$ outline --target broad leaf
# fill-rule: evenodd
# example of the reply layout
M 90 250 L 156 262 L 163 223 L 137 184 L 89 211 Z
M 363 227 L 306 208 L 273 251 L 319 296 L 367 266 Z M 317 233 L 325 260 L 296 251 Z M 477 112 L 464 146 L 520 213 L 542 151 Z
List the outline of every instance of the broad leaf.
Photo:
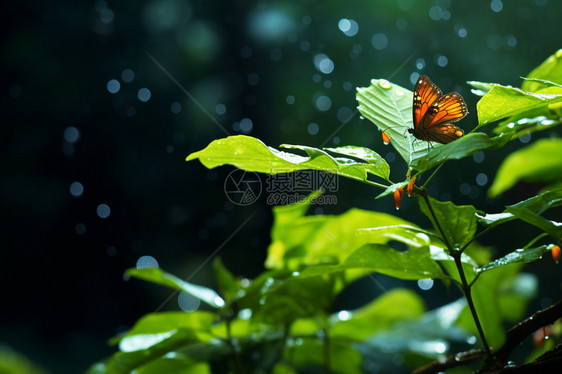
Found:
M 503 118 L 520 114 L 536 108 L 546 107 L 553 104 L 562 103 L 562 93 L 537 93 L 527 92 L 517 88 L 506 86 L 497 84 L 485 96 L 481 98 L 477 104 L 479 127 L 485 125 Z
M 491 214 L 487 214 L 483 216 L 478 215 L 479 222 L 485 226 L 496 226 L 503 223 L 508 222 L 517 218 L 516 216 L 509 212 L 509 209 L 515 208 L 520 209 L 525 208 L 536 214 L 540 214 L 549 209 L 562 205 L 562 187 L 542 192 L 538 195 L 512 205 L 506 207 L 506 209 L 503 213 Z
M 562 84 L 562 49 L 560 49 L 549 57 L 540 65 L 528 74 L 527 78 L 534 78 L 546 80 L 561 84 Z M 526 91 L 534 92 L 543 87 L 542 83 L 526 80 L 522 83 L 522 89 Z
M 499 136 L 491 138 L 486 134 L 477 132 L 468 134 L 450 143 L 440 147 L 435 147 L 428 153 L 424 156 L 413 160 L 410 166 L 419 171 L 423 171 L 428 170 L 441 163 L 447 160 L 454 159 L 461 159 L 482 150 L 491 149 L 497 149 L 505 145 L 510 140 L 510 136 Z
M 395 288 L 386 292 L 366 305 L 356 310 L 350 311 L 342 311 L 331 316 L 332 325 L 330 329 L 330 335 L 361 341 L 366 339 L 376 333 L 381 331 L 390 329 L 400 322 L 412 320 L 421 316 L 425 311 L 425 307 L 422 298 L 413 291 L 408 289 L 403 289 Z M 304 331 L 300 331 L 297 324 L 292 330 L 292 334 L 300 334 Z
M 477 227 L 477 218 L 476 213 L 478 212 L 475 207 L 470 205 L 458 206 L 449 201 L 445 202 L 441 202 L 428 196 L 432 208 L 435 215 L 435 219 L 431 213 L 429 208 L 424 199 L 419 199 L 420 208 L 422 212 L 429 218 L 433 225 L 436 232 L 440 234 L 442 229 L 446 242 L 452 247 L 456 247 L 461 248 L 470 241 L 473 237 Z
M 212 313 L 201 311 L 197 311 L 192 313 L 178 312 L 165 312 L 148 314 L 142 317 L 135 324 L 123 337 L 119 339 L 120 350 L 124 352 L 136 351 L 149 348 L 172 336 L 178 330 L 183 329 L 192 333 L 194 338 L 200 341 L 208 341 L 211 339 L 210 332 L 214 317 Z
M 197 159 L 209 169 L 219 166 L 229 164 L 243 170 L 271 174 L 285 173 L 309 169 L 317 170 L 339 175 L 361 181 L 366 181 L 369 174 L 388 179 L 388 164 L 379 156 L 378 162 L 360 162 L 350 158 L 334 158 L 325 151 L 310 147 L 294 145 L 284 145 L 288 149 L 298 149 L 305 152 L 307 156 L 281 151 L 267 146 L 259 140 L 250 136 L 238 135 L 216 140 L 210 143 L 205 149 L 191 154 L 187 157 L 186 161 Z M 371 155 L 374 161 L 375 156 L 373 151 Z
M 479 273 L 490 270 L 495 269 L 499 267 L 516 263 L 527 263 L 535 261 L 542 258 L 542 255 L 547 252 L 550 251 L 553 245 L 543 245 L 538 247 L 526 249 L 518 249 L 488 264 L 483 266 L 477 270 Z
M 500 166 L 494 181 L 487 193 L 491 196 L 497 196 L 507 190 L 514 186 L 517 182 L 522 181 L 534 183 L 554 183 L 562 180 L 562 139 L 541 139 L 531 145 L 514 152 L 507 157 Z
M 309 204 L 294 204 L 285 206 L 277 206 L 273 208 L 274 220 L 272 231 L 272 241 L 268 249 L 268 256 L 266 262 L 266 268 L 298 270 L 304 265 L 325 264 L 337 264 L 347 258 L 352 251 L 364 244 L 366 239 L 356 234 L 359 229 L 370 228 L 376 225 L 383 226 L 403 225 L 414 226 L 407 221 L 389 214 L 356 209 L 352 209 L 340 215 L 305 215 Z
M 485 145 L 480 142 L 477 150 L 471 151 L 476 146 L 470 142 L 462 146 L 456 144 L 460 139 L 446 145 L 434 143 L 430 146 L 428 142 L 416 140 L 411 134 L 407 133 L 407 129 L 413 127 L 412 110 L 413 92 L 383 79 L 371 81 L 371 86 L 364 88 L 358 88 L 356 97 L 359 104 L 358 109 L 363 116 L 373 122 L 381 131 L 385 131 L 391 139 L 391 143 L 408 165 L 419 171 L 424 171 L 448 159 L 457 159 L 486 148 L 490 148 L 490 144 Z
M 253 321 L 263 322 L 274 326 L 280 324 L 288 326 L 296 319 L 311 317 L 317 315 L 327 308 L 332 300 L 334 283 L 333 279 L 326 277 L 302 277 L 297 271 L 290 276 L 282 280 L 271 280 L 264 286 L 266 290 L 262 294 L 260 302 L 260 306 L 256 311 L 253 317 Z
M 233 275 L 224 265 L 220 257 L 216 257 L 213 264 L 215 279 L 217 285 L 224 298 L 228 301 L 231 301 L 236 298 L 241 288 L 240 283 Z
M 530 224 L 539 228 L 550 235 L 555 242 L 560 242 L 562 235 L 562 222 L 559 222 L 547 219 L 534 212 L 528 208 L 524 208 L 516 207 L 510 206 L 512 207 L 507 207 L 506 211 L 512 214 L 516 217 Z
M 397 324 L 391 328 L 376 334 L 369 339 L 368 345 L 372 348 L 391 356 L 395 353 L 409 354 L 413 353 L 421 356 L 434 358 L 441 357 L 449 351 L 449 342 L 453 341 L 463 344 L 471 336 L 457 326 L 456 323 L 466 306 L 466 302 L 464 298 L 430 311 L 429 311 L 415 319 L 402 322 Z
M 525 311 L 527 303 L 536 291 L 536 282 L 531 281 L 529 276 L 518 274 L 522 264 L 512 264 L 508 266 L 497 267 L 492 271 L 483 272 L 471 288 L 472 296 L 478 316 L 483 328 L 485 336 L 488 342 L 494 349 L 499 349 L 505 340 L 505 331 L 503 325 L 503 321 L 512 321 L 520 319 Z M 459 322 L 465 329 L 475 335 L 479 336 L 469 308 L 465 308 Z
M 131 268 L 126 271 L 126 274 L 141 279 L 185 292 L 215 308 L 222 308 L 225 304 L 224 300 L 212 289 L 187 282 L 158 268 L 151 268 L 137 269 Z
M 547 111 L 545 108 L 538 108 L 513 116 L 499 123 L 493 130 L 495 134 L 511 134 L 511 140 L 539 131 L 543 131 L 549 129 L 562 123 L 562 111 L 552 110 L 550 107 Z
M 293 363 L 299 373 L 309 372 L 304 369 L 310 369 L 313 364 L 319 369 L 325 367 L 326 361 L 325 342 L 316 335 L 307 337 L 299 338 L 297 344 L 292 344 L 285 350 L 284 354 L 287 361 Z M 329 363 L 330 361 L 328 372 L 333 373 L 358 374 L 364 373 L 361 369 L 362 358 L 360 354 L 348 339 L 334 337 L 329 340 L 328 350 Z
M 446 277 L 437 263 L 431 257 L 429 247 L 413 248 L 407 251 L 403 252 L 398 251 L 387 245 L 381 244 L 366 244 L 353 252 L 342 264 L 336 265 L 321 265 L 308 267 L 301 272 L 302 277 L 319 276 L 323 274 L 335 273 L 353 269 L 361 271 L 365 276 L 372 272 L 376 272 L 402 279 L 414 280 L 430 278 L 444 278 Z

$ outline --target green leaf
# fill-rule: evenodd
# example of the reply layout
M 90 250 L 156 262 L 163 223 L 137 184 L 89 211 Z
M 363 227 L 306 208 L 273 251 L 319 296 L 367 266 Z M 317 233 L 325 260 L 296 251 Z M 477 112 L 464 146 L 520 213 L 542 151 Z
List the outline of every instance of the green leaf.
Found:
M 345 311 L 334 314 L 330 319 L 332 323 L 330 330 L 330 336 L 335 336 L 358 341 L 363 341 L 378 332 L 393 328 L 397 323 L 412 320 L 421 316 L 425 311 L 423 299 L 411 290 L 394 288 L 383 294 L 359 309 L 351 311 Z M 301 334 L 305 332 L 299 330 L 297 325 L 291 330 L 292 334 Z
M 396 183 L 391 185 L 386 188 L 383 192 L 376 196 L 376 199 L 378 199 L 388 195 L 392 194 L 397 190 L 401 189 L 408 184 L 411 179 L 409 179 L 402 182 Z
M 467 85 L 468 84 L 474 87 L 471 91 L 474 94 L 478 96 L 483 96 L 487 93 L 494 87 L 495 83 L 489 83 L 477 81 L 467 81 Z
M 495 197 L 514 186 L 517 182 L 522 181 L 534 183 L 553 183 L 562 180 L 562 139 L 540 139 L 531 145 L 514 152 L 505 159 L 499 168 L 494 181 L 488 192 L 489 195 Z
M 391 139 L 391 143 L 408 165 L 415 157 L 414 153 L 413 136 L 408 134 L 405 138 L 406 129 L 413 127 L 412 114 L 413 92 L 395 84 L 391 83 L 384 79 L 372 79 L 370 87 L 357 88 L 357 93 L 356 98 L 359 104 L 358 109 L 363 116 L 371 121 L 380 129 L 388 134 Z
M 435 216 L 443 232 L 446 242 L 451 246 L 461 248 L 473 238 L 477 228 L 477 211 L 475 207 L 470 205 L 458 206 L 449 201 L 445 202 L 441 202 L 435 199 L 428 197 Z M 421 211 L 430 219 L 436 232 L 442 234 L 431 213 L 429 208 L 424 199 L 418 199 Z
M 300 344 L 295 344 L 285 350 L 285 359 L 297 367 L 297 372 L 304 372 L 304 368 L 316 367 L 320 368 L 324 367 L 325 359 L 324 348 L 325 350 L 324 341 L 315 336 L 298 339 Z M 357 374 L 362 374 L 361 366 L 362 358 L 359 352 L 351 345 L 349 340 L 335 337 L 330 340 L 328 356 L 330 364 L 329 368 L 329 372 L 334 373 Z
M 137 269 L 131 268 L 126 271 L 127 275 L 141 279 L 185 292 L 215 308 L 222 308 L 225 304 L 224 300 L 212 289 L 187 282 L 158 268 L 151 268 Z
M 436 358 L 441 356 L 449 351 L 449 341 L 464 342 L 471 336 L 455 325 L 466 306 L 466 302 L 464 298 L 430 311 L 415 319 L 402 322 L 389 329 L 375 334 L 368 342 L 370 346 L 382 352 L 386 355 L 392 355 L 396 353 L 400 353 L 404 354 L 411 353 L 417 354 L 425 357 Z
M 342 264 L 336 265 L 321 265 L 308 267 L 301 272 L 302 277 L 318 276 L 325 274 L 335 273 L 353 269 L 362 271 L 364 276 L 372 272 L 377 272 L 401 279 L 414 280 L 430 278 L 444 278 L 446 277 L 437 263 L 432 259 L 428 246 L 419 248 L 412 247 L 408 250 L 403 252 L 398 251 L 387 245 L 381 244 L 367 244 L 352 252 L 349 256 Z
M 518 249 L 488 264 L 481 267 L 477 270 L 479 273 L 497 268 L 503 266 L 516 263 L 527 263 L 535 261 L 541 259 L 543 254 L 551 250 L 554 245 L 543 245 L 538 247 L 527 249 Z
M 340 215 L 305 215 L 309 204 L 293 204 L 286 206 L 277 206 L 273 208 L 274 222 L 272 229 L 272 241 L 268 249 L 268 256 L 266 262 L 266 268 L 297 270 L 306 265 L 323 264 L 336 264 L 348 257 L 349 253 L 365 243 L 365 239 L 357 235 L 357 230 L 379 226 L 386 226 L 401 225 L 414 226 L 407 221 L 389 214 L 356 209 L 352 209 Z
M 356 97 L 359 104 L 358 109 L 363 116 L 373 122 L 381 131 L 385 131 L 391 139 L 391 143 L 408 165 L 419 171 L 424 171 L 449 158 L 460 158 L 469 154 L 470 150 L 467 151 L 452 145 L 465 137 L 445 145 L 437 143 L 432 143 L 431 148 L 427 142 L 417 140 L 406 130 L 413 127 L 412 112 L 413 93 L 407 89 L 383 79 L 378 80 L 372 80 L 370 87 L 358 88 Z M 428 157 L 434 162 L 425 161 Z M 489 144 L 484 148 L 490 148 Z
M 149 346 L 149 348 L 117 353 L 113 355 L 106 365 L 105 373 L 118 374 L 126 374 L 170 353 L 183 349 L 194 344 L 197 340 L 195 334 L 187 329 L 181 329 L 174 331 L 170 331 L 166 336 L 156 343 Z
M 322 311 L 328 308 L 332 300 L 332 293 L 334 285 L 334 280 L 326 277 L 302 277 L 297 271 L 290 276 L 282 280 L 278 280 L 270 279 L 264 286 L 265 290 L 262 294 L 260 305 L 253 317 L 253 321 L 258 321 L 273 325 L 281 324 L 289 326 L 296 319 L 310 317 L 317 315 Z
M 538 214 L 527 208 L 523 208 L 510 206 L 511 207 L 507 207 L 506 211 L 512 214 L 516 217 L 530 224 L 539 228 L 550 235 L 554 241 L 559 242 L 562 240 L 562 223 L 546 219 Z
M 228 269 L 224 265 L 220 257 L 216 257 L 213 263 L 214 272 L 215 276 L 215 280 L 219 289 L 224 297 L 227 301 L 231 301 L 235 299 L 239 292 L 241 288 L 240 283 Z
M 144 316 L 136 322 L 132 329 L 127 332 L 125 336 L 119 338 L 120 349 L 124 352 L 136 351 L 149 348 L 165 340 L 176 333 L 176 331 L 181 329 L 191 332 L 192 336 L 200 341 L 208 341 L 211 339 L 210 332 L 214 317 L 213 313 L 201 311 L 197 311 L 192 313 L 178 312 L 169 312 L 151 313 Z
M 562 113 L 558 113 L 558 111 L 548 108 L 546 111 L 544 107 L 524 112 L 514 116 L 512 116 L 501 122 L 493 129 L 494 133 L 499 134 L 512 134 L 511 140 L 539 131 L 543 131 L 549 129 L 562 123 Z
M 540 65 L 528 74 L 527 78 L 535 78 L 547 80 L 560 84 L 562 84 L 562 49 L 560 49 L 550 56 Z M 534 92 L 542 87 L 541 83 L 525 80 L 522 85 L 522 89 L 528 91 Z
M 520 218 L 512 213 L 513 210 L 520 212 L 527 212 L 527 215 L 539 215 L 548 209 L 562 205 L 562 187 L 544 191 L 538 195 L 512 205 L 506 207 L 506 209 L 503 213 L 487 214 L 483 216 L 479 215 L 478 220 L 482 225 L 494 227 L 500 224 L 508 222 L 518 218 Z
M 135 374 L 212 374 L 211 369 L 209 364 L 204 362 L 200 362 L 189 357 L 173 352 L 173 357 L 168 357 L 164 356 L 150 362 L 135 370 Z
M 298 149 L 304 151 L 307 155 L 306 157 L 292 153 L 281 151 L 267 146 L 259 140 L 250 136 L 238 135 L 216 140 L 210 143 L 205 149 L 191 154 L 187 157 L 186 161 L 198 159 L 209 169 L 226 164 L 232 165 L 243 170 L 271 174 L 285 173 L 309 169 L 318 170 L 347 177 L 355 180 L 366 181 L 369 173 L 384 179 L 388 178 L 388 166 L 382 158 L 376 163 L 361 162 L 348 158 L 334 158 L 324 151 L 310 147 L 294 145 L 283 145 L 288 149 Z M 375 157 L 373 151 L 371 156 Z
M 505 331 L 503 327 L 503 320 L 509 320 L 511 321 L 520 319 L 525 311 L 525 306 L 534 292 L 519 292 L 513 285 L 518 285 L 526 289 L 526 274 L 522 280 L 519 271 L 523 264 L 512 264 L 508 266 L 503 266 L 496 268 L 492 271 L 483 272 L 471 288 L 472 298 L 487 341 L 494 349 L 498 349 L 505 342 Z M 479 336 L 473 319 L 469 309 L 467 307 L 463 312 L 459 322 L 461 326 L 474 335 Z M 521 305 L 514 305 L 518 303 Z
M 505 145 L 510 140 L 510 136 L 504 135 L 490 138 L 487 134 L 477 132 L 468 134 L 448 144 L 438 147 L 433 147 L 429 153 L 412 161 L 410 166 L 416 170 L 421 171 L 428 170 L 441 163 L 447 160 L 454 159 L 461 159 L 482 150 L 491 149 L 497 149 Z
M 562 103 L 562 94 L 538 93 L 526 92 L 520 89 L 512 87 L 499 85 L 495 85 L 485 96 L 481 98 L 477 104 L 479 127 L 506 117 L 517 115 L 536 108 L 546 107 L 553 104 Z
M 31 362 L 28 358 L 6 346 L 0 345 L 0 373 L 5 374 L 45 374 L 46 372 L 42 369 Z
M 368 148 L 355 146 L 341 146 L 343 147 L 331 148 L 323 148 L 330 152 L 341 154 L 347 156 L 351 156 L 359 159 L 373 165 L 379 173 L 379 176 L 388 181 L 390 170 L 389 166 L 385 159 L 380 156 L 379 154 Z

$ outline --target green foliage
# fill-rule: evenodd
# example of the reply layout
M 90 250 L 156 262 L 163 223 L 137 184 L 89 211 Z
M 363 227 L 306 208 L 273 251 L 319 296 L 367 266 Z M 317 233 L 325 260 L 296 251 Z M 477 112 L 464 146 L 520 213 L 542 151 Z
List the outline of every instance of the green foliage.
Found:
M 429 197 L 430 205 L 424 199 L 419 199 L 420 207 L 421 211 L 429 218 L 437 232 L 442 232 L 445 240 L 449 247 L 456 248 L 462 248 L 472 240 L 477 228 L 477 211 L 472 205 L 458 206 L 450 202 L 441 202 Z
M 0 373 L 7 374 L 43 374 L 46 372 L 34 364 L 25 357 L 19 353 L 14 351 L 7 347 L 0 345 Z
M 145 268 L 143 269 L 128 269 L 126 272 L 127 275 L 165 286 L 173 288 L 179 291 L 183 291 L 215 308 L 219 308 L 224 306 L 224 301 L 214 290 L 201 286 L 192 284 L 163 271 L 158 268 Z
M 546 210 L 562 205 L 562 187 L 551 186 L 536 196 L 506 207 L 502 213 L 487 213 L 472 206 L 437 200 L 429 195 L 424 185 L 413 189 L 421 210 L 430 220 L 433 231 L 387 213 L 353 209 L 338 215 L 307 215 L 312 200 L 322 192 L 314 192 L 303 202 L 273 208 L 274 222 L 264 272 L 253 279 L 237 279 L 218 258 L 214 260 L 213 269 L 219 291 L 189 283 L 159 269 L 128 269 L 128 275 L 185 292 L 205 302 L 212 311 L 150 313 L 143 317 L 125 334 L 112 340 L 119 345 L 119 352 L 90 368 L 89 373 L 154 373 L 158 372 L 189 373 L 238 372 L 290 374 L 304 370 L 340 373 L 362 373 L 364 362 L 376 358 L 382 372 L 393 371 L 388 354 L 398 354 L 406 360 L 406 366 L 418 366 L 450 352 L 452 343 L 467 350 L 477 334 L 492 360 L 491 348 L 500 349 L 506 338 L 505 324 L 518 322 L 527 311 L 527 306 L 538 288 L 535 276 L 520 272 L 524 264 L 538 260 L 562 239 L 562 224 L 543 217 Z M 272 174 L 312 169 L 344 176 L 381 189 L 380 198 L 405 187 L 413 179 L 412 170 L 417 171 L 416 177 L 445 162 L 464 158 L 478 151 L 502 148 L 510 139 L 532 130 L 523 119 L 534 119 L 536 124 L 556 115 L 562 95 L 560 51 L 531 73 L 520 89 L 488 83 L 470 82 L 483 96 L 477 105 L 479 127 L 507 118 L 494 129 L 496 136 L 472 132 L 446 145 L 436 144 L 430 147 L 403 134 L 412 124 L 412 92 L 385 80 L 373 80 L 369 87 L 358 89 L 359 112 L 390 136 L 392 144 L 410 169 L 399 183 L 391 183 L 389 165 L 374 151 L 361 147 L 347 146 L 322 150 L 295 145 L 284 148 L 304 152 L 306 156 L 277 150 L 250 136 L 235 136 L 213 141 L 208 147 L 187 157 L 187 161 L 198 159 L 209 169 L 227 163 L 244 170 Z M 556 151 L 562 144 L 556 139 L 538 141 L 506 158 L 489 193 L 495 195 L 504 192 L 520 180 L 549 183 L 560 182 L 562 160 Z M 386 289 L 376 278 L 377 274 L 408 280 L 434 279 L 458 286 L 466 297 L 427 311 L 420 296 L 408 289 Z M 502 256 L 493 260 L 489 249 L 476 241 L 485 234 L 518 218 L 541 233 L 529 243 L 501 249 Z M 370 279 L 382 294 L 356 310 L 334 310 L 335 299 L 358 278 Z M 370 181 L 368 176 L 376 176 L 386 184 Z
M 249 136 L 239 135 L 213 141 L 203 150 L 191 154 L 187 157 L 187 161 L 198 159 L 208 168 L 212 168 L 226 164 L 231 164 L 243 170 L 271 174 L 285 173 L 309 169 L 324 171 L 361 181 L 366 181 L 369 174 L 388 180 L 389 174 L 389 167 L 385 160 L 373 151 L 360 147 L 339 147 L 332 150 L 336 153 L 351 157 L 332 157 L 326 152 L 312 147 L 292 145 L 283 145 L 287 149 L 297 149 L 305 152 L 307 156 L 281 151 L 267 146 L 259 140 Z M 357 158 L 364 162 L 359 162 Z
M 509 141 L 509 137 L 501 137 L 491 138 L 483 133 L 476 133 L 467 135 L 455 141 L 445 145 L 436 143 L 430 149 L 426 142 L 416 141 L 413 135 L 406 133 L 407 129 L 413 127 L 412 116 L 412 92 L 404 88 L 384 80 L 372 80 L 370 87 L 358 88 L 357 99 L 359 103 L 358 109 L 363 116 L 373 122 L 381 131 L 385 131 L 389 136 L 393 146 L 410 167 L 418 171 L 428 170 L 445 161 L 452 159 L 460 159 L 482 150 L 499 148 Z
M 562 181 L 562 139 L 541 139 L 528 146 L 510 154 L 503 162 L 499 168 L 494 181 L 488 192 L 490 196 L 497 196 L 514 186 L 517 182 L 522 181 L 533 183 L 541 183 L 550 184 Z

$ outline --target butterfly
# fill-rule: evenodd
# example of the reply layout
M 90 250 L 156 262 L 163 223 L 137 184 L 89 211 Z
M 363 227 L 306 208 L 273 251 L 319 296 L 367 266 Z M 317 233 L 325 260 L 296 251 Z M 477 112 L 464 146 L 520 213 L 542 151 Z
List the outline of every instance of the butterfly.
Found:
M 458 93 L 454 92 L 443 95 L 441 89 L 436 85 L 425 75 L 421 75 L 418 79 L 415 86 L 413 97 L 413 121 L 414 127 L 408 129 L 408 132 L 418 139 L 430 142 L 437 142 L 443 144 L 449 143 L 463 136 L 464 132 L 460 127 L 450 124 L 465 117 L 468 113 L 466 104 L 462 96 Z

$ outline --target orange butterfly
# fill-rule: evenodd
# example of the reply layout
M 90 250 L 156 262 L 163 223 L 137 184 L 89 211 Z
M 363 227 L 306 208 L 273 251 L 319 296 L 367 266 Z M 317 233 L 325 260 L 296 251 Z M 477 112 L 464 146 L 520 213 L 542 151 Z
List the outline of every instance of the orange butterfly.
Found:
M 460 127 L 450 124 L 464 118 L 468 113 L 466 104 L 462 96 L 458 93 L 454 92 L 443 95 L 442 91 L 426 75 L 421 75 L 418 79 L 415 86 L 413 97 L 413 119 L 414 127 L 408 129 L 408 132 L 418 139 L 430 142 L 435 142 L 446 144 L 463 136 L 464 132 Z

